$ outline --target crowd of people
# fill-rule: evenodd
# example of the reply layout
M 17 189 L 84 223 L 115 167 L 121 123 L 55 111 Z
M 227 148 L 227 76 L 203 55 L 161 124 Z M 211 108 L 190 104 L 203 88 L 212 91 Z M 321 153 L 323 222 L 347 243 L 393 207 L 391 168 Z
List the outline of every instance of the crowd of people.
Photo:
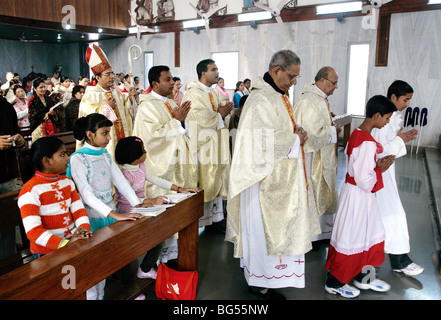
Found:
M 389 291 L 390 285 L 376 277 L 374 272 L 384 261 L 388 253 L 394 271 L 408 275 L 419 275 L 425 269 L 411 260 L 406 218 L 396 186 L 393 161 L 406 153 L 405 143 L 416 138 L 418 132 L 414 129 L 403 133 L 400 112 L 408 106 L 413 94 L 412 86 L 403 81 L 396 81 L 390 86 L 387 96 L 377 95 L 368 100 L 365 120 L 352 134 L 346 149 L 347 173 L 340 195 L 336 183 L 338 138 L 341 128 L 334 123 L 328 98 L 338 87 L 338 73 L 330 66 L 321 67 L 312 84 L 307 84 L 299 101 L 292 106 L 287 92 L 300 76 L 301 60 L 293 51 L 283 50 L 274 54 L 263 77 L 238 82 L 235 94 L 230 98 L 215 61 L 206 58 L 196 65 L 195 79 L 181 93 L 181 79 L 173 76 L 168 66 L 154 66 L 148 72 L 149 88 L 141 88 L 138 76 L 132 82 L 128 74 L 115 74 L 105 54 L 98 45 L 93 44 L 87 50 L 86 60 L 94 74 L 91 84 L 82 76 L 75 85 L 68 76 L 38 77 L 22 86 L 19 79 L 10 80 L 5 99 L 0 97 L 1 107 L 8 111 L 8 126 L 1 126 L 0 151 L 8 155 L 0 187 L 16 182 L 19 173 L 14 150 L 26 144 L 19 129 L 29 126 L 33 136 L 32 146 L 19 154 L 21 178 L 24 182 L 18 202 L 33 255 L 38 258 L 73 242 L 92 237 L 94 232 L 119 220 L 135 220 L 144 217 L 131 209 L 168 203 L 167 194 L 204 192 L 204 214 L 199 221 L 199 227 L 214 228 L 225 233 L 225 240 L 234 243 L 234 257 L 239 258 L 251 296 L 257 299 L 286 299 L 273 289 L 287 287 L 305 288 L 305 255 L 321 240 L 328 240 L 326 292 L 349 298 L 357 297 L 361 290 Z M 157 263 L 175 260 L 179 255 L 176 237 L 172 237 L 146 253 L 137 273 L 138 278 L 156 278 Z M 72 131 L 77 141 L 77 150 L 69 157 L 62 142 L 51 135 L 62 130 Z M 105 284 L 105 280 L 87 291 L 87 299 L 104 299 Z M 2 246 L 7 236 L 1 233 Z

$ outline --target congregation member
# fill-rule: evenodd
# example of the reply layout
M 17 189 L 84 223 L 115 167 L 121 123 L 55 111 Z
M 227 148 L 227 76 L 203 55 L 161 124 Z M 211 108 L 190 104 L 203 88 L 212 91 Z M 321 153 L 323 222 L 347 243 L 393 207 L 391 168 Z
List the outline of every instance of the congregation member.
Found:
M 338 192 L 336 180 L 337 172 L 337 151 L 338 135 L 341 130 L 339 126 L 334 124 L 332 117 L 328 99 L 338 87 L 338 75 L 332 67 L 327 66 L 320 69 L 316 74 L 314 84 L 306 84 L 303 89 L 302 95 L 294 107 L 294 116 L 298 125 L 304 128 L 308 133 L 308 140 L 305 145 L 306 165 L 308 176 L 313 193 L 319 215 L 319 219 L 321 228 L 321 234 L 313 237 L 312 241 L 316 241 L 325 239 L 329 240 L 331 236 L 333 222 L 337 208 L 338 196 Z
M 236 83 L 236 87 L 234 97 L 233 95 L 234 108 L 237 109 L 241 107 L 239 107 L 239 103 L 240 99 L 244 96 L 244 85 L 242 81 L 240 81 Z
M 297 125 L 287 93 L 292 85 L 296 84 L 300 71 L 300 58 L 291 50 L 283 50 L 274 54 L 269 64 L 268 72 L 261 78 L 253 79 L 253 90 L 246 100 L 241 115 L 234 148 L 230 175 L 226 240 L 234 243 L 234 257 L 239 258 L 249 287 L 248 294 L 258 299 L 286 299 L 273 289 L 289 287 L 305 288 L 305 254 L 312 249 L 311 238 L 320 233 L 319 222 L 312 191 L 306 178 L 303 147 L 308 138 L 307 132 Z
M 27 99 L 26 94 L 26 93 L 23 87 L 19 86 L 14 88 L 14 94 L 16 98 L 13 102 L 13 106 L 17 114 L 18 124 L 18 125 L 20 129 L 27 127 L 30 125 L 29 121 L 28 112 L 29 112 L 28 107 L 28 103 L 29 99 Z
M 65 112 L 65 119 L 64 127 L 65 131 L 71 131 L 73 130 L 74 122 L 78 119 L 79 107 L 80 104 L 85 92 L 85 88 L 84 87 L 80 85 L 76 85 L 72 90 L 72 99 L 71 99 L 66 107 Z
M 16 154 L 16 149 L 24 146 L 25 141 L 21 135 L 18 125 L 17 116 L 13 107 L 4 97 L 0 96 L 0 112 L 2 116 L 0 118 L 0 165 L 2 169 L 0 172 L 0 194 L 3 194 L 17 190 L 17 179 L 20 175 Z M 15 230 L 2 230 L 0 233 L 0 259 L 3 259 L 16 253 L 16 243 Z
M 174 101 L 178 107 L 181 105 L 183 96 L 184 95 L 182 91 L 181 90 L 182 85 L 181 80 L 179 77 L 175 77 L 173 78 L 174 84 L 173 91 L 171 95 L 172 98 L 170 99 L 174 100 Z
M 89 85 L 90 81 L 88 77 L 84 75 L 80 75 L 78 79 L 78 85 L 79 85 L 85 88 Z
M 30 130 L 32 133 L 32 142 L 43 136 L 48 136 L 60 132 L 61 124 L 61 119 L 59 116 L 57 108 L 53 109 L 54 103 L 46 94 L 46 85 L 43 79 L 36 79 L 33 83 L 33 94 L 29 101 L 29 114 Z
M 244 85 L 244 87 L 243 94 L 245 95 L 249 95 L 251 92 L 251 80 L 247 78 L 243 81 Z
M 128 98 L 114 88 L 115 81 L 115 75 L 106 55 L 99 46 L 92 44 L 87 49 L 86 56 L 86 60 L 95 76 L 97 81 L 97 85 L 87 87 L 84 95 L 79 107 L 79 117 L 83 117 L 93 113 L 99 113 L 105 115 L 113 124 L 110 130 L 111 140 L 107 146 L 107 150 L 113 157 L 116 144 L 122 138 L 132 135 L 132 121 L 130 97 L 134 97 L 134 89 L 130 90 Z M 81 143 L 77 143 L 77 149 L 81 147 Z
M 215 88 L 215 93 L 217 93 L 219 97 L 220 102 L 223 103 L 230 101 L 230 99 L 229 94 L 227 89 L 225 89 L 225 82 L 223 78 L 219 77 L 218 83 L 217 84 Z
M 183 102 L 191 101 L 191 109 L 187 116 L 185 126 L 189 132 L 189 136 L 192 141 L 190 149 L 194 156 L 197 168 L 198 184 L 198 190 L 204 190 L 204 215 L 199 221 L 199 227 L 209 226 L 224 219 L 223 204 L 223 197 L 227 198 L 228 176 L 230 162 L 229 139 L 229 135 L 227 124 L 231 110 L 233 109 L 233 102 L 228 102 L 224 104 L 220 103 L 218 95 L 213 93 L 212 86 L 218 82 L 219 78 L 219 71 L 215 62 L 210 59 L 199 61 L 196 68 L 198 80 L 188 84 L 188 90 L 184 93 Z
M 382 219 L 385 230 L 386 238 L 384 247 L 387 254 L 388 254 L 391 265 L 393 271 L 400 272 L 410 276 L 418 275 L 424 271 L 424 268 L 412 261 L 409 256 L 410 248 L 409 235 L 405 210 L 402 205 L 397 184 L 395 170 L 395 163 L 393 163 L 389 169 L 383 173 L 383 180 L 384 188 L 380 190 L 376 193 Z M 405 143 L 416 139 L 418 132 L 415 128 L 403 133 L 403 120 L 401 111 L 405 110 L 408 107 L 413 96 L 414 90 L 406 81 L 398 80 L 392 83 L 388 89 L 387 96 L 394 104 L 398 110 L 393 113 L 389 123 L 382 128 L 372 130 L 372 135 L 383 147 L 383 152 L 377 156 L 384 157 L 389 155 L 393 155 L 397 158 L 404 156 L 407 152 Z

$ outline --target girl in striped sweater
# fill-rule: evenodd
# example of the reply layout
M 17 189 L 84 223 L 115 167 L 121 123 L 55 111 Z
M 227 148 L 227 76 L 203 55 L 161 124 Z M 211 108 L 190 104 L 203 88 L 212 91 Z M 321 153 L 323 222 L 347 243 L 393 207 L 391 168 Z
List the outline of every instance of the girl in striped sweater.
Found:
M 66 149 L 61 140 L 53 137 L 43 137 L 34 142 L 31 149 L 23 151 L 19 158 L 22 179 L 25 183 L 19 194 L 18 205 L 20 209 L 24 227 L 31 244 L 31 251 L 36 258 L 49 253 L 72 242 L 83 239 L 88 239 L 91 235 L 89 219 L 72 180 L 62 175 L 66 170 L 69 162 L 69 157 L 66 153 Z

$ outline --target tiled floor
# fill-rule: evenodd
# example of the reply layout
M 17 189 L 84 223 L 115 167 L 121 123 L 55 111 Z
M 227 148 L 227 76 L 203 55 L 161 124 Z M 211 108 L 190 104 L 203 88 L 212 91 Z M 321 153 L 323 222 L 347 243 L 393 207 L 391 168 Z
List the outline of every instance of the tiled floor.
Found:
M 434 228 L 424 156 L 420 151 L 420 155 L 410 154 L 396 161 L 397 180 L 403 204 L 407 213 L 411 245 L 410 257 L 417 263 L 423 266 L 425 270 L 422 274 L 414 277 L 404 276 L 391 271 L 388 257 L 380 269 L 379 277 L 391 284 L 392 289 L 386 293 L 378 293 L 371 291 L 363 291 L 357 299 L 368 300 L 436 300 L 441 299 L 441 284 L 438 280 L 432 260 L 430 255 L 439 247 L 438 231 Z M 204 300 L 247 300 L 252 299 L 246 294 L 247 285 L 237 259 L 233 258 L 232 244 L 225 242 L 222 234 L 204 231 L 200 234 L 199 271 L 199 285 L 197 299 Z M 317 251 L 312 251 L 306 254 L 306 285 L 305 289 L 287 288 L 277 290 L 289 299 L 296 300 L 339 300 L 346 299 L 339 296 L 327 294 L 324 290 L 326 272 L 323 267 L 325 263 L 328 245 L 321 243 Z M 339 186 L 341 186 L 345 171 L 343 153 L 340 149 L 339 164 Z M 441 171 L 441 151 L 435 150 L 438 155 L 436 159 L 432 154 L 427 157 Z M 437 174 L 437 194 L 441 197 L 441 175 Z
M 426 168 L 424 153 L 407 155 L 397 160 L 396 165 L 397 180 L 403 204 L 406 210 L 411 242 L 411 250 L 410 257 L 425 268 L 424 273 L 415 277 L 403 276 L 392 271 L 387 257 L 379 272 L 379 277 L 391 284 L 391 290 L 386 293 L 378 293 L 371 291 L 363 291 L 357 299 L 362 300 L 441 300 L 441 284 L 436 275 L 435 267 L 431 258 L 432 253 L 439 248 L 439 233 L 434 220 L 434 215 L 436 204 L 432 206 L 429 190 L 429 181 L 433 183 L 435 194 L 441 197 L 441 150 L 428 150 L 427 154 L 429 174 Z M 215 231 L 200 230 L 199 249 L 199 280 L 197 300 L 252 300 L 247 294 L 247 285 L 238 259 L 233 258 L 233 247 L 231 243 L 224 241 L 224 235 Z M 327 243 L 320 243 L 318 250 L 307 252 L 306 257 L 306 285 L 305 289 L 285 288 L 277 290 L 291 300 L 347 300 L 339 296 L 327 294 L 324 290 L 324 286 L 326 275 L 324 268 L 328 247 Z M 343 148 L 339 149 L 339 163 L 338 186 L 341 187 L 346 172 Z M 154 292 L 151 288 L 148 293 L 148 299 L 154 299 Z M 133 269 L 135 273 L 137 267 L 136 262 Z

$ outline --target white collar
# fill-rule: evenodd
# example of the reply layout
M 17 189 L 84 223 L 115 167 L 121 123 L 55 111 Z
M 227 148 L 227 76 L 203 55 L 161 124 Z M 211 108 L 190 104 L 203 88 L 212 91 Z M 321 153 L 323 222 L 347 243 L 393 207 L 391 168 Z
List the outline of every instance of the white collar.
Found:
M 212 91 L 211 87 L 206 86 L 206 85 L 199 81 L 198 81 L 199 83 L 203 88 L 206 92 L 211 93 Z
M 322 96 L 326 99 L 328 98 L 328 94 L 327 96 L 318 86 L 315 85 L 317 84 L 314 84 L 314 87 L 320 92 Z
M 103 90 L 105 92 L 111 92 L 111 90 L 107 90 L 103 88 L 99 85 L 97 83 L 97 86 Z
M 152 90 L 151 92 L 153 96 L 160 100 L 164 103 L 168 101 L 168 98 L 160 95 Z
M 84 147 L 90 148 L 90 149 L 98 151 L 102 149 L 101 147 L 95 147 L 91 145 L 87 142 L 84 142 Z

